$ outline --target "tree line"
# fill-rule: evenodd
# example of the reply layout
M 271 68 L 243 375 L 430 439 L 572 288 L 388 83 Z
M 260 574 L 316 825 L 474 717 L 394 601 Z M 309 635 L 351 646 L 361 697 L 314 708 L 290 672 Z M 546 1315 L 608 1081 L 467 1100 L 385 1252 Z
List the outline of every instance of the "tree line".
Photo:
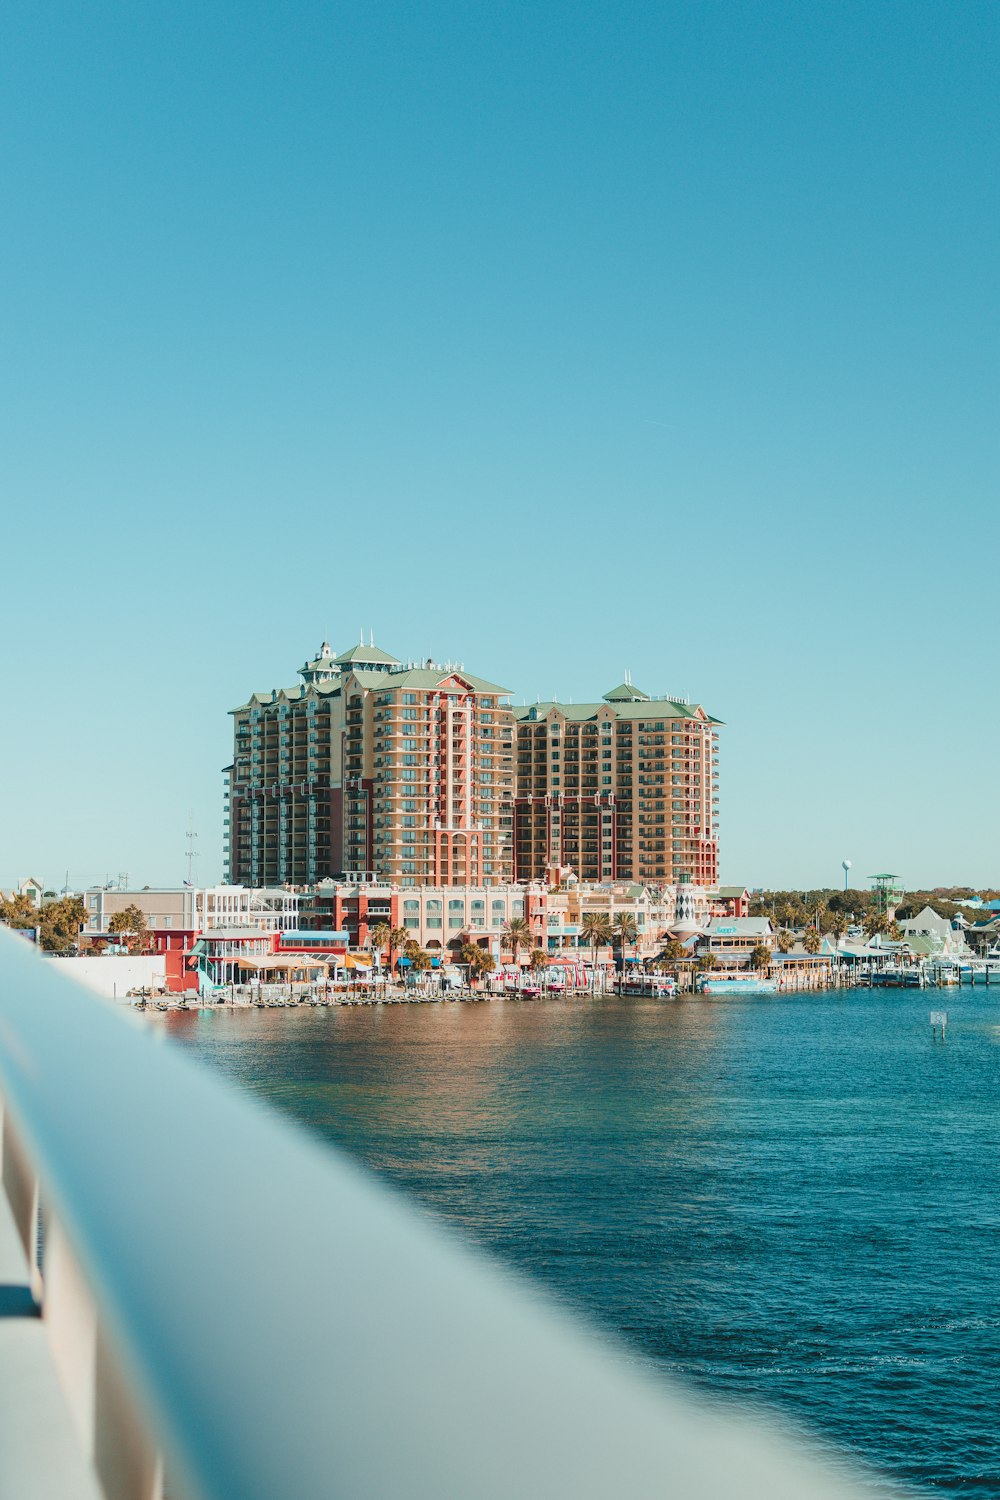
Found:
M 902 893 L 894 908 L 893 917 L 880 927 L 874 919 L 886 915 L 880 911 L 878 894 L 875 890 L 823 888 L 803 891 L 786 890 L 760 891 L 751 898 L 750 915 L 770 918 L 776 928 L 799 929 L 813 927 L 819 932 L 840 935 L 851 925 L 863 926 L 866 931 L 888 931 L 894 920 L 906 920 L 915 916 L 927 906 L 949 921 L 960 915 L 971 923 L 982 919 L 982 910 L 964 903 L 977 899 L 977 893 L 969 887 L 948 887 Z M 1000 899 L 994 891 L 978 892 L 978 900 Z

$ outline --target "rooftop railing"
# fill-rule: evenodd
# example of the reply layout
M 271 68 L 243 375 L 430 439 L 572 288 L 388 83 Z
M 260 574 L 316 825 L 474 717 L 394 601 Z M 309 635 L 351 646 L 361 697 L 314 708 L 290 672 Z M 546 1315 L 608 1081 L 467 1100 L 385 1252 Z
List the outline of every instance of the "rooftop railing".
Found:
M 0 1087 L 3 1095 L 0 1235 L 0 1494 L 33 1500 L 156 1500 L 166 1483 L 171 1500 L 384 1500 L 391 1496 L 446 1500 L 628 1496 L 843 1500 L 869 1493 L 864 1481 L 759 1421 L 710 1405 L 648 1375 L 639 1364 L 474 1252 L 355 1165 L 161 1042 L 140 1022 L 87 994 L 11 934 L 0 928 Z

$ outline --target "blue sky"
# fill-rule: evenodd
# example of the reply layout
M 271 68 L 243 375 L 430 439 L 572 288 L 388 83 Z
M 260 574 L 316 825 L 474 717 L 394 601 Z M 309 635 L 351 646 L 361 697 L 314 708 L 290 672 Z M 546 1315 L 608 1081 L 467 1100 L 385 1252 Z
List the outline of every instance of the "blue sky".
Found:
M 990 749 L 1000 730 L 991 654 L 996 633 L 998 382 L 997 6 L 975 3 L 544 4 L 70 3 L 11 0 L 0 23 L 0 142 L 2 146 L 0 485 L 3 494 L 4 714 L 0 881 L 26 873 L 79 884 L 122 870 L 144 884 L 180 878 L 189 811 L 200 836 L 199 880 L 220 875 L 221 767 L 229 757 L 229 710 L 253 690 L 286 683 L 323 638 L 347 646 L 362 625 L 395 654 L 449 656 L 527 696 L 597 697 L 629 670 L 646 691 L 690 694 L 722 718 L 723 875 L 754 884 L 835 884 L 842 856 L 918 883 L 1000 881 Z

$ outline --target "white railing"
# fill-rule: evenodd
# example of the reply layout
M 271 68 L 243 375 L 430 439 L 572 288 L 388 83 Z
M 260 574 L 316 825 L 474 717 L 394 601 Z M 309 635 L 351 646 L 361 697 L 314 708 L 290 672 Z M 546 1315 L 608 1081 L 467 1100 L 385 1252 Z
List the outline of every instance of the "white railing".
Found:
M 172 1500 L 349 1500 L 645 1497 L 846 1500 L 869 1492 L 864 1479 L 835 1468 L 762 1421 L 696 1399 L 646 1373 L 644 1367 L 470 1249 L 340 1154 L 320 1144 L 63 976 L 21 942 L 0 928 L 0 1089 L 3 1095 L 2 1166 L 7 1201 L 30 1267 L 23 1271 L 43 1314 L 33 1322 L 58 1372 L 82 1459 L 78 1486 L 47 1473 L 65 1454 L 40 1418 L 9 1447 L 0 1439 L 0 1494 L 64 1500 L 101 1493 L 109 1500 L 154 1500 L 165 1481 Z M 0 1315 L 0 1397 L 16 1366 L 2 1360 L 6 1319 Z

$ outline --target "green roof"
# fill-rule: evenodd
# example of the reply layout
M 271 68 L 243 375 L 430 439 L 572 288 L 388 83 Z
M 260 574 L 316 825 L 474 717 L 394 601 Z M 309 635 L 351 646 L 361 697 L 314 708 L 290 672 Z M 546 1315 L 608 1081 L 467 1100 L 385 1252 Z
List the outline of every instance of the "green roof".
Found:
M 616 702 L 649 700 L 649 695 L 626 681 L 611 690 L 603 696 L 605 702 Z
M 376 664 L 386 666 L 400 666 L 398 659 L 374 646 L 360 643 L 339 654 L 334 660 L 335 665 Z
M 361 686 L 372 690 L 391 689 L 402 689 L 430 691 L 453 678 L 466 683 L 474 692 L 507 695 L 511 690 L 475 676 L 463 670 L 434 668 L 435 669 L 413 668 L 387 673 L 354 669 L 353 676 Z
M 328 654 L 321 654 L 309 660 L 299 669 L 300 673 L 323 671 L 333 673 L 339 672 L 339 668 L 337 659 Z
M 699 718 L 699 707 L 670 700 L 643 699 L 636 701 L 603 701 L 599 703 L 569 704 L 554 701 L 514 707 L 515 718 L 521 722 L 530 719 L 533 713 L 536 719 L 543 719 L 554 711 L 570 722 L 596 719 L 604 711 L 617 719 L 638 720 L 693 720 Z M 718 724 L 723 722 L 705 714 L 703 722 Z
M 277 689 L 273 696 L 270 690 L 260 693 L 253 693 L 246 702 L 229 711 L 230 714 L 236 714 L 258 707 L 276 706 L 283 701 L 295 702 L 313 695 L 336 696 L 342 691 L 339 679 L 320 683 Z

